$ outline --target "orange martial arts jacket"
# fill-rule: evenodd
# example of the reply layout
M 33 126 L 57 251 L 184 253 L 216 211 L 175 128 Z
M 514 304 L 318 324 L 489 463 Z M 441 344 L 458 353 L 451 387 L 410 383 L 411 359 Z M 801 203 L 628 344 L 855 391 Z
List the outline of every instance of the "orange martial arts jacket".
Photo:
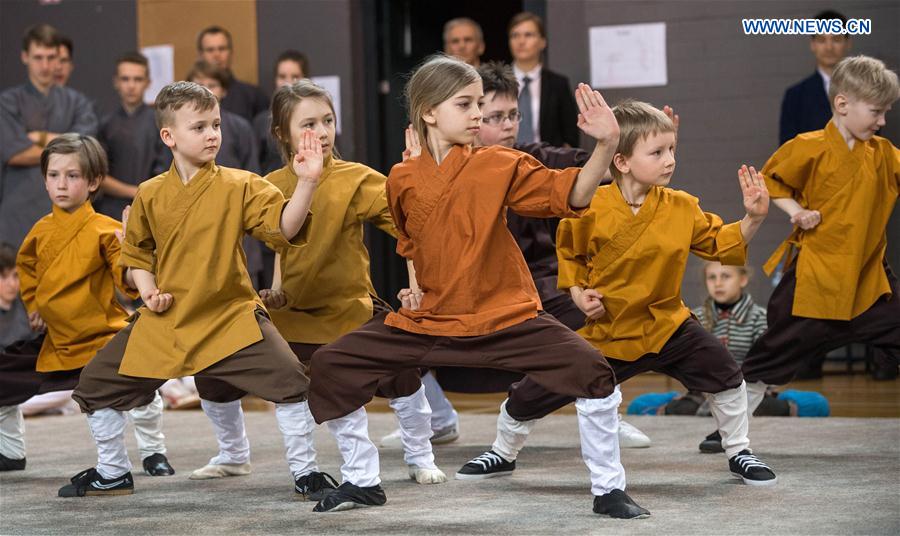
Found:
M 550 170 L 526 153 L 498 146 L 474 148 L 458 145 L 451 149 L 439 166 L 428 151 L 394 166 L 387 181 L 388 204 L 398 231 L 398 254 L 413 261 L 418 283 L 424 294 L 420 309 L 413 311 L 403 308 L 387 317 L 385 324 L 410 332 L 439 336 L 473 336 L 489 334 L 537 316 L 541 303 L 526 263 L 504 220 L 506 208 L 524 216 L 541 217 L 577 217 L 582 213 L 569 207 L 568 198 L 580 169 Z

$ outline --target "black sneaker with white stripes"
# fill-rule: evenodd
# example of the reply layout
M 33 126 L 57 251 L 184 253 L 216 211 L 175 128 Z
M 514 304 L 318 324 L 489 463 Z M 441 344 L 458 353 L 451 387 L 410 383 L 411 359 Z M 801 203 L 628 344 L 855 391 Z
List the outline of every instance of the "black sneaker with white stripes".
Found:
M 490 478 L 499 476 L 510 475 L 515 470 L 516 464 L 515 460 L 509 461 L 505 459 L 493 451 L 489 450 L 466 463 L 456 474 L 455 478 L 461 480 L 474 480 Z
M 777 478 L 773 471 L 764 463 L 751 453 L 750 449 L 746 449 L 729 459 L 729 469 L 733 475 L 742 479 L 745 484 L 756 486 L 769 486 L 777 484 Z
M 313 472 L 302 476 L 295 480 L 295 498 L 301 500 L 306 500 L 319 502 L 338 487 L 337 481 L 329 474 L 322 472 Z
M 59 489 L 58 496 L 67 498 L 88 496 L 105 495 L 122 495 L 133 494 L 134 487 L 132 474 L 128 472 L 118 477 L 111 479 L 105 479 L 97 472 L 95 468 L 91 468 L 77 474 L 71 478 L 71 483 Z

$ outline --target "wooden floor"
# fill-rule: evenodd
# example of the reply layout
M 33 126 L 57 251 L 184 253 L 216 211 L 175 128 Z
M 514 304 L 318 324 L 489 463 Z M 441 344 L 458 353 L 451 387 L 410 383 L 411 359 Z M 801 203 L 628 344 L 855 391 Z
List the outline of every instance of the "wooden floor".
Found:
M 831 408 L 831 415 L 842 417 L 900 417 L 900 380 L 886 381 L 876 381 L 862 371 L 847 375 L 844 369 L 834 364 L 827 364 L 825 376 L 821 379 L 793 382 L 784 388 L 819 392 L 828 398 Z M 647 373 L 631 379 L 622 385 L 623 401 L 621 407 L 623 413 L 631 401 L 638 395 L 650 392 L 685 391 L 679 382 L 661 374 Z M 474 394 L 446 393 L 458 411 L 470 413 L 496 413 L 500 404 L 505 397 L 505 393 L 487 394 Z M 386 400 L 376 399 L 366 407 L 371 411 L 389 411 Z M 562 412 L 574 413 L 574 405 L 561 409 Z

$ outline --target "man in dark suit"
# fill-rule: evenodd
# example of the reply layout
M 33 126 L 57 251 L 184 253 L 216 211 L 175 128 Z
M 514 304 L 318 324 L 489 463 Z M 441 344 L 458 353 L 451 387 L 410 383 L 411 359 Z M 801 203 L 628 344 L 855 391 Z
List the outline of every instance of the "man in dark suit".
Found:
M 518 143 L 544 142 L 554 146 L 578 147 L 580 138 L 577 126 L 577 107 L 568 79 L 543 67 L 542 55 L 547 43 L 543 20 L 533 13 L 523 12 L 513 17 L 508 27 L 509 45 L 513 60 L 513 70 L 520 87 L 519 106 L 522 115 Z
M 816 72 L 797 84 L 787 89 L 784 96 L 781 109 L 779 143 L 783 144 L 801 133 L 824 128 L 832 116 L 831 106 L 827 94 L 833 69 L 847 54 L 851 47 L 850 37 L 846 35 L 819 34 L 811 37 L 810 48 L 816 60 Z M 825 11 L 816 15 L 816 19 L 839 19 L 846 23 L 846 16 L 834 11 Z
M 269 107 L 269 100 L 259 87 L 236 79 L 231 71 L 232 55 L 233 50 L 231 33 L 224 28 L 217 26 L 210 26 L 201 31 L 197 40 L 197 46 L 199 58 L 209 64 L 225 70 L 230 79 L 228 93 L 221 103 L 223 109 L 236 114 L 252 122 L 255 116 Z

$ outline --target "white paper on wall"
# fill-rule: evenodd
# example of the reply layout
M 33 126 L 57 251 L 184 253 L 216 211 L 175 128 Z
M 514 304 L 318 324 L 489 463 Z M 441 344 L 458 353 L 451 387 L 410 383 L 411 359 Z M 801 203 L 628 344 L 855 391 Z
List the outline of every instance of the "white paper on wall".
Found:
M 340 86 L 340 77 L 335 75 L 331 76 L 317 76 L 311 77 L 312 81 L 326 90 L 331 95 L 337 117 L 336 120 L 336 134 L 340 135 L 341 133 L 342 116 Z
M 589 35 L 591 74 L 591 85 L 596 88 L 617 88 L 663 86 L 667 84 L 666 23 L 647 23 L 641 24 L 598 26 L 590 28 Z
M 149 70 L 151 82 L 144 94 L 144 102 L 148 104 L 153 104 L 159 91 L 168 84 L 174 82 L 174 47 L 171 45 L 156 45 L 141 48 L 141 53 L 147 57 L 149 64 Z

